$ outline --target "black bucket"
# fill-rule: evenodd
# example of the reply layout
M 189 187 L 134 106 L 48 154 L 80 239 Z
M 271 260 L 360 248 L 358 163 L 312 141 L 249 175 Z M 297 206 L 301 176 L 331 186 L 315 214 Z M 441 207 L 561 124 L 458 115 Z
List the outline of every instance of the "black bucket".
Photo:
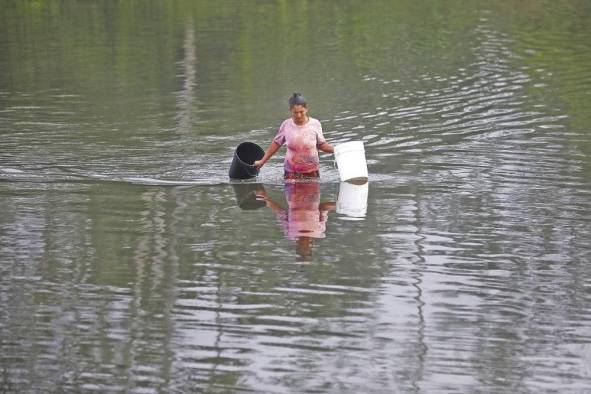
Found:
M 250 142 L 244 142 L 239 144 L 235 151 L 229 172 L 229 177 L 235 179 L 247 179 L 252 178 L 258 175 L 259 170 L 253 166 L 254 162 L 263 158 L 265 152 L 261 147 L 254 143 Z

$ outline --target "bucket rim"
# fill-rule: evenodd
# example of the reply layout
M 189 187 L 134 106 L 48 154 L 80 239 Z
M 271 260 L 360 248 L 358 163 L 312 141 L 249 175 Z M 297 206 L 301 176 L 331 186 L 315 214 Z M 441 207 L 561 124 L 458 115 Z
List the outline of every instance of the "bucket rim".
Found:
M 363 141 L 349 141 L 344 143 L 336 144 L 334 147 L 335 154 L 346 151 L 352 150 L 356 150 L 356 149 L 365 151 L 364 150 L 364 145 Z
M 251 146 L 258 150 L 260 154 L 261 153 L 262 153 L 261 158 L 264 157 L 265 152 L 263 148 L 257 144 L 253 142 L 248 141 L 244 141 L 237 145 L 234 151 L 234 155 L 236 159 L 246 166 L 250 168 L 256 169 L 256 167 L 252 164 L 250 164 L 241 159 L 239 155 L 238 156 L 238 151 L 241 146 Z
M 261 147 L 257 144 L 253 142 L 249 141 L 244 141 L 238 144 L 236 149 L 241 146 L 244 145 L 253 145 L 257 147 L 262 149 L 262 147 Z

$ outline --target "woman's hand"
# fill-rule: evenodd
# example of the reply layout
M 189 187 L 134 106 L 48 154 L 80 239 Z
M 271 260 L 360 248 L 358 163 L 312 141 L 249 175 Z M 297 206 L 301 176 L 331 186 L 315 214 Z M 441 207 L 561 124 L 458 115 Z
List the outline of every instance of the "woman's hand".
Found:
M 254 192 L 257 201 L 266 201 L 268 200 L 268 196 L 265 190 L 258 190 Z
M 260 169 L 264 164 L 262 160 L 258 160 L 254 162 L 253 165 L 256 169 Z

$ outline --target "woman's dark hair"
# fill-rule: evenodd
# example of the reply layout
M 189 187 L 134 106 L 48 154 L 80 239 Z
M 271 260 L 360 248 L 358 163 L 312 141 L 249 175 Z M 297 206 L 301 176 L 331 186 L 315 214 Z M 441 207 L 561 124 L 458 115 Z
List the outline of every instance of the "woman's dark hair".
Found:
M 294 92 L 292 96 L 289 99 L 289 104 L 290 108 L 296 105 L 301 105 L 305 107 L 307 107 L 307 103 L 305 99 L 302 95 L 301 93 Z

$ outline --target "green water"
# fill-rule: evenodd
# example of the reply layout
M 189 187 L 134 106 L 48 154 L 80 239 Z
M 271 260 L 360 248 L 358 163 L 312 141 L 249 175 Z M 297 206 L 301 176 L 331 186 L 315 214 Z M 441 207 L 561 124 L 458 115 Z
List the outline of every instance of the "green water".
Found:
M 0 392 L 327 393 L 588 392 L 591 388 L 591 66 L 591 6 L 585 1 L 285 1 L 0 1 Z M 283 185 L 281 150 L 251 182 L 230 182 L 227 174 L 236 144 L 248 140 L 266 147 L 288 114 L 287 100 L 293 91 L 304 92 L 330 143 L 363 140 L 371 181 L 363 186 L 341 184 L 331 155 L 321 154 L 321 183 L 295 187 Z M 315 224 L 312 232 L 298 232 L 298 214 Z

